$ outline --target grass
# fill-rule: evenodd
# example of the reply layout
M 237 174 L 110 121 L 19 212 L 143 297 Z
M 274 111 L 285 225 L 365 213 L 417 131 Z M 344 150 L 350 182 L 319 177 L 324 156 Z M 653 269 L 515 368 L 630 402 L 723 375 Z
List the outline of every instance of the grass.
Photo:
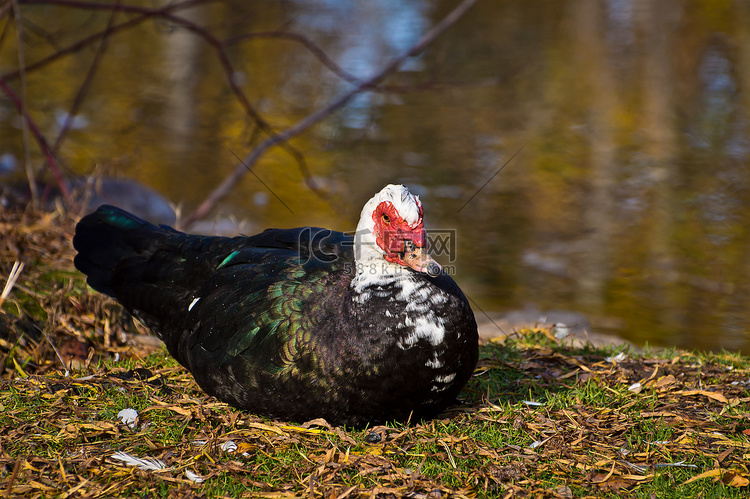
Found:
M 436 420 L 356 429 L 329 427 L 323 420 L 301 425 L 267 419 L 231 408 L 202 393 L 190 377 L 162 348 L 143 343 L 145 331 L 112 302 L 88 290 L 79 275 L 72 270 L 69 236 L 73 222 L 62 214 L 4 214 L 0 226 L 7 237 L 0 247 L 0 268 L 6 277 L 15 260 L 27 264 L 0 311 L 0 494 L 9 497 L 313 497 L 334 498 L 543 497 L 661 497 L 741 498 L 749 495 L 750 429 L 750 359 L 735 354 L 646 349 L 643 354 L 567 344 L 544 330 L 526 330 L 481 347 L 478 370 L 461 395 L 463 401 Z M 139 414 L 133 428 L 118 419 L 119 411 L 133 407 Z

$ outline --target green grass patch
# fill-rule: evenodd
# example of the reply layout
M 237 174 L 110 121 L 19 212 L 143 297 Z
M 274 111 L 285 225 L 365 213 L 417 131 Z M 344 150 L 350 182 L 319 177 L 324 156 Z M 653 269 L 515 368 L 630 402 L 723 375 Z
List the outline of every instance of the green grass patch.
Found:
M 160 350 L 141 359 L 109 360 L 65 376 L 58 373 L 5 379 L 0 386 L 2 461 L 5 466 L 4 485 L 16 494 L 46 497 L 62 496 L 72 486 L 80 486 L 80 496 L 108 496 L 117 490 L 130 496 L 168 497 L 193 494 L 218 497 L 370 496 L 376 494 L 413 497 L 538 495 L 544 497 L 691 497 L 746 497 L 748 490 L 748 373 L 745 359 L 733 359 L 731 365 L 696 353 L 655 358 L 631 354 L 620 362 L 606 361 L 606 352 L 569 356 L 568 346 L 541 341 L 533 346 L 527 339 L 483 347 L 481 362 L 460 404 L 436 420 L 359 429 L 333 428 L 320 421 L 305 425 L 274 421 L 239 411 L 204 395 L 186 372 Z M 144 469 L 113 457 L 118 450 L 138 459 L 159 459 L 164 469 Z M 118 411 L 127 408 L 138 410 L 138 419 L 132 428 L 117 419 Z M 631 388 L 640 381 L 640 392 Z
M 13 261 L 28 261 L 16 286 L 0 308 L 0 491 L 8 497 L 292 497 L 333 498 L 544 497 L 741 498 L 750 494 L 750 358 L 727 352 L 709 353 L 648 349 L 641 354 L 619 347 L 602 348 L 556 340 L 549 330 L 529 330 L 481 347 L 478 368 L 455 406 L 437 419 L 359 429 L 331 427 L 323 420 L 303 425 L 277 421 L 240 411 L 203 394 L 186 371 L 116 304 L 89 290 L 71 267 L 70 220 L 44 216 L 30 230 L 17 220 L 1 220 L 9 242 L 0 249 L 0 270 L 7 276 Z M 118 418 L 119 412 L 130 407 L 139 414 L 131 426 Z M 18 248 L 37 248 L 37 253 L 19 254 Z

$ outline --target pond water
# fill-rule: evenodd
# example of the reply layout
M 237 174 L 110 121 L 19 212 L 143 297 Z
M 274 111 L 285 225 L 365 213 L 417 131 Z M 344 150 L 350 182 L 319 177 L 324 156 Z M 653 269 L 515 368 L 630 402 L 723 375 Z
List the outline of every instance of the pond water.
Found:
M 312 225 L 352 231 L 364 202 L 387 183 L 404 183 L 423 198 L 427 228 L 436 235 L 437 259 L 447 265 L 478 311 L 497 313 L 527 308 L 585 313 L 592 331 L 617 334 L 635 343 L 750 352 L 750 141 L 750 3 L 740 0 L 481 1 L 423 52 L 411 58 L 375 92 L 365 92 L 290 142 L 305 162 L 282 148 L 271 149 L 208 217 L 246 220 L 241 230 Z M 20 2 L 26 71 L 23 94 L 29 113 L 51 145 L 55 143 L 68 112 L 76 105 L 76 119 L 59 144 L 58 156 L 67 171 L 127 176 L 156 189 L 190 213 L 265 136 L 229 84 L 230 79 L 271 128 L 281 131 L 350 90 L 353 84 L 327 68 L 310 48 L 319 50 L 354 79 L 369 78 L 414 44 L 458 3 L 453 1 L 264 0 L 251 2 L 198 2 L 195 8 L 169 10 L 171 16 L 145 16 L 135 9 L 116 12 Z M 13 101 L 5 93 L 0 101 L 0 155 L 6 165 L 24 161 L 23 133 Z M 19 93 L 17 33 L 6 12 L 0 47 L 0 77 Z M 45 160 L 31 137 L 30 163 L 41 172 Z M 227 40 L 224 62 L 210 40 Z M 104 46 L 96 35 L 111 25 Z M 152 10 L 158 2 L 129 2 Z M 307 46 L 289 34 L 304 35 Z

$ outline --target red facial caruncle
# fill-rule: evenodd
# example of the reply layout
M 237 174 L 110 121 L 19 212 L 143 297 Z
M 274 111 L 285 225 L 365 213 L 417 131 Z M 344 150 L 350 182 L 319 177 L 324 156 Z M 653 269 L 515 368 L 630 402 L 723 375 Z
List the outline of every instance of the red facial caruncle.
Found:
M 377 245 L 385 252 L 384 259 L 389 262 L 412 268 L 419 272 L 426 272 L 432 275 L 437 275 L 440 271 L 440 266 L 427 253 L 427 239 L 423 221 L 423 212 L 421 204 L 417 198 L 418 217 L 415 222 L 409 223 L 401 216 L 393 204 L 388 201 L 381 202 L 373 212 L 374 230 Z

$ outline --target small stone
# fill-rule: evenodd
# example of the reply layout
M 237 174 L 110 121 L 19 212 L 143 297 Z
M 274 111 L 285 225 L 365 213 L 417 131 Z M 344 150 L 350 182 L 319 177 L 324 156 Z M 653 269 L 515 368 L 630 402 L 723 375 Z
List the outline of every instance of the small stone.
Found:
M 555 493 L 564 498 L 565 499 L 572 499 L 573 497 L 572 491 L 569 486 L 563 485 L 556 488 L 555 489 Z
M 382 438 L 378 433 L 373 431 L 373 432 L 368 433 L 365 437 L 365 441 L 369 443 L 376 443 L 380 442 Z

